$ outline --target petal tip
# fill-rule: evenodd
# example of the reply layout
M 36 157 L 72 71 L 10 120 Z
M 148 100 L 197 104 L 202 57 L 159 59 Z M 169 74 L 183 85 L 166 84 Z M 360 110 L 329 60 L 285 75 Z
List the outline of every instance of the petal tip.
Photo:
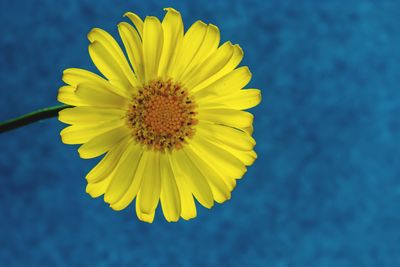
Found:
M 83 152 L 82 145 L 79 149 L 78 147 L 78 153 L 80 157 L 80 158 L 84 159 L 88 159 L 93 158 L 89 155 L 84 151 Z
M 87 37 L 89 41 L 89 42 L 93 43 L 96 39 L 94 35 L 97 33 L 102 32 L 100 31 L 105 31 L 99 28 L 92 28 L 87 35 Z
M 207 27 L 207 24 L 201 20 L 197 20 L 194 24 L 199 24 L 200 26 Z
M 124 209 L 125 209 L 125 207 L 121 207 L 113 204 L 111 204 L 105 200 L 104 200 L 108 205 L 109 203 L 109 207 L 115 211 L 120 211 Z
M 167 12 L 171 12 L 179 14 L 181 13 L 175 9 L 171 7 L 167 7 L 163 9 L 163 10 Z
M 181 215 L 181 218 L 187 221 L 193 219 L 197 217 L 197 214 L 192 214 L 194 215 Z
M 137 17 L 139 16 L 132 12 L 125 12 L 123 15 L 123 17 L 128 17 L 129 18 L 131 16 Z
M 159 22 L 159 19 L 155 16 L 146 16 L 144 23 L 145 22 L 146 24 L 146 21 Z
M 154 219 L 154 214 L 150 214 L 142 213 L 141 214 L 137 214 L 138 219 L 143 222 L 150 223 L 150 224 L 153 223 Z

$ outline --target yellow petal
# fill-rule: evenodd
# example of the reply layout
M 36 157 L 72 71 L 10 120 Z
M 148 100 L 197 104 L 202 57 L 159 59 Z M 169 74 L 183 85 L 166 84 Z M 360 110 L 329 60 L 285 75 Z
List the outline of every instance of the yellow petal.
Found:
M 140 220 L 148 223 L 152 223 L 154 219 L 155 213 L 155 208 L 152 212 L 148 213 L 144 213 L 140 210 L 140 206 L 139 204 L 141 200 L 142 196 L 143 197 L 140 192 L 139 192 L 137 196 L 136 203 L 136 212 L 137 216 Z M 157 202 L 156 206 L 158 204 Z
M 203 159 L 212 164 L 219 170 L 224 174 L 229 177 L 236 178 L 242 177 L 245 172 L 246 172 L 246 168 L 242 162 L 235 157 L 231 155 L 228 151 L 222 150 L 206 137 L 198 135 L 195 135 L 193 139 L 190 143 L 194 148 L 197 152 L 203 155 Z
M 196 68 L 195 68 L 189 73 L 184 77 L 182 77 L 182 82 L 189 90 L 197 85 L 206 79 L 209 78 L 219 71 L 225 66 L 232 56 L 233 52 L 233 47 L 231 43 L 227 42 L 219 48 L 213 53 L 203 62 Z
M 146 172 L 143 178 L 140 190 L 141 198 L 137 203 L 141 212 L 145 214 L 151 214 L 155 209 L 157 204 L 160 197 L 161 188 L 160 165 L 159 152 L 154 151 L 150 153 L 148 163 L 146 167 Z
M 228 126 L 241 129 L 247 127 L 251 125 L 253 121 L 253 115 L 248 112 L 231 109 L 219 108 L 215 109 L 198 109 L 198 114 L 197 119 L 211 122 Z
M 91 124 L 120 119 L 123 119 L 126 115 L 126 111 L 118 109 L 110 109 L 91 107 L 76 107 L 72 108 L 66 108 L 59 112 L 59 121 L 69 124 L 82 124 L 93 123 Z
M 242 110 L 248 109 L 258 105 L 261 101 L 261 94 L 260 90 L 256 89 L 243 89 L 245 90 L 240 90 L 230 94 L 222 96 L 206 98 L 202 98 L 198 99 L 197 104 L 206 107 L 223 107 L 235 109 Z
M 81 158 L 93 158 L 101 155 L 108 151 L 116 144 L 122 139 L 130 133 L 129 129 L 125 126 L 122 126 L 101 134 L 95 137 L 89 141 L 79 147 L 78 151 Z
M 68 144 L 82 144 L 87 142 L 98 135 L 106 132 L 113 129 L 120 127 L 124 125 L 124 121 L 119 119 L 118 120 L 103 122 L 104 123 L 90 124 L 86 125 L 84 124 L 72 125 L 65 128 L 60 132 L 61 137 L 63 143 Z
M 220 41 L 220 33 L 218 28 L 214 25 L 211 24 L 207 26 L 207 30 L 203 40 L 196 54 L 193 59 L 189 64 L 185 71 L 181 76 L 180 80 L 184 81 L 190 79 L 195 72 L 193 71 L 198 68 L 208 57 L 210 55 L 217 49 Z
M 250 125 L 247 127 L 240 128 L 249 134 L 250 135 L 252 135 L 254 130 L 253 125 Z
M 68 84 L 76 88 L 79 84 L 84 83 L 89 83 L 94 84 L 97 86 L 107 88 L 107 89 L 116 93 L 122 96 L 127 96 L 126 91 L 127 90 L 114 86 L 113 86 L 106 80 L 99 76 L 98 75 L 86 70 L 74 68 L 70 68 L 65 70 L 64 70 L 62 78 L 63 81 Z
M 115 168 L 114 172 L 111 174 L 112 180 L 106 192 L 104 197 L 104 201 L 110 204 L 114 203 L 121 199 L 128 190 L 129 187 L 134 179 L 135 173 L 141 157 L 142 153 L 142 147 L 133 140 L 129 145 L 126 150 L 121 157 Z
M 172 8 L 164 8 L 167 12 L 163 20 L 162 25 L 164 36 L 164 41 L 163 48 L 160 60 L 158 75 L 163 78 L 168 78 L 170 72 L 170 68 L 174 66 L 172 64 L 181 44 L 183 37 L 183 24 L 181 16 L 179 12 Z
M 128 184 L 128 188 L 126 190 L 126 180 L 122 182 L 118 180 L 115 181 L 112 187 L 111 186 L 109 191 L 110 196 L 106 198 L 106 202 L 110 203 L 110 207 L 115 210 L 121 210 L 127 207 L 134 199 L 137 195 L 139 191 L 143 178 L 147 172 L 147 168 L 150 151 L 145 150 L 136 156 L 135 156 L 137 163 L 135 166 L 134 171 L 132 178 Z
M 141 37 L 142 35 L 143 37 L 143 22 L 141 18 L 136 14 L 131 12 L 128 12 L 124 14 L 124 17 L 128 17 L 132 22 L 135 26 L 137 30 Z
M 143 57 L 142 42 L 136 30 L 129 23 L 123 22 L 118 25 L 118 29 L 126 51 L 131 64 L 136 74 L 138 80 L 143 84 L 144 82 L 144 72 Z
M 249 135 L 247 133 L 240 130 L 220 125 L 213 126 L 212 124 L 200 123 L 196 129 L 198 133 L 211 142 L 221 150 L 226 151 L 243 162 L 247 166 L 252 165 L 257 156 L 253 150 L 255 143 L 254 139 Z
M 107 178 L 96 183 L 88 183 L 86 187 L 86 191 L 91 197 L 96 198 L 104 194 L 112 178 L 108 177 Z
M 117 145 L 110 150 L 103 158 L 86 176 L 86 180 L 90 183 L 95 183 L 100 181 L 108 177 L 112 172 L 119 161 L 122 155 L 127 149 L 129 143 L 130 137 L 126 137 Z
M 179 163 L 174 155 L 174 154 L 169 155 L 167 154 L 170 160 L 171 166 L 172 167 L 175 178 L 179 193 L 181 205 L 181 217 L 186 220 L 188 220 L 196 217 L 197 216 L 197 212 L 196 207 L 190 187 L 187 184 L 184 177 L 185 174 L 183 173 L 179 167 Z
M 196 130 L 198 133 L 218 142 L 223 143 L 236 149 L 245 151 L 249 151 L 253 149 L 256 143 L 254 139 L 249 135 L 245 132 L 238 129 L 221 125 L 209 123 L 199 123 L 196 128 Z
M 238 91 L 248 84 L 251 79 L 251 73 L 247 67 L 242 67 L 233 71 L 206 87 L 201 89 L 202 90 L 197 90 L 198 87 L 195 87 L 192 91 L 197 99 L 212 97 L 224 96 Z
M 226 178 L 216 169 L 214 165 L 207 163 L 204 159 L 204 155 L 200 154 L 197 150 L 197 153 L 192 146 L 185 147 L 185 151 L 189 157 L 193 160 L 193 162 L 198 168 L 206 179 L 211 189 L 214 198 L 218 203 L 222 203 L 231 198 L 230 190 L 224 181 Z
M 116 59 L 123 61 L 125 58 L 121 49 L 115 39 L 107 32 L 102 29 L 98 28 L 93 28 L 88 34 L 87 36 L 88 40 L 92 43 L 96 41 L 97 41 L 103 45 Z
M 229 152 L 237 158 L 247 166 L 251 166 L 257 158 L 257 154 L 253 150 L 249 151 L 238 150 L 237 148 L 230 146 L 229 146 L 224 143 L 222 143 L 216 142 L 217 146 L 221 147 L 220 148 L 225 150 Z M 236 177 L 239 178 L 241 177 Z
M 75 92 L 75 88 L 71 86 L 61 86 L 58 92 L 57 100 L 62 103 L 69 105 L 76 106 L 83 106 L 87 105 L 87 104 L 76 96 Z
M 157 78 L 158 72 L 159 63 L 161 55 L 163 43 L 163 30 L 160 22 L 158 18 L 149 16 L 150 17 L 146 17 L 143 28 L 143 53 L 145 73 L 145 77 L 147 82 Z
M 118 109 L 127 110 L 128 104 L 128 99 L 122 97 L 114 93 L 106 88 L 93 84 L 89 83 L 82 83 L 77 86 L 75 93 L 80 99 L 91 106 L 100 107 L 105 107 Z
M 118 44 L 114 38 L 107 32 L 103 30 L 98 28 L 94 28 L 88 33 L 88 38 L 91 43 L 98 42 L 104 46 L 110 56 L 117 62 L 119 67 L 124 75 L 124 78 L 130 83 L 131 87 L 139 86 L 139 84 L 129 65 L 123 52 Z
M 106 80 L 96 74 L 89 71 L 82 69 L 74 68 L 70 68 L 63 71 L 63 73 L 62 80 L 66 83 L 76 88 L 78 84 L 85 82 L 90 82 L 102 85 L 107 85 L 108 83 Z
M 161 192 L 160 197 L 162 209 L 165 217 L 169 222 L 175 222 L 179 219 L 181 212 L 181 204 L 179 191 L 176 182 L 175 178 L 169 158 L 166 153 L 161 153 L 160 156 L 161 188 Z
M 204 207 L 210 208 L 214 205 L 213 196 L 211 190 L 208 184 L 206 179 L 198 168 L 193 162 L 193 160 L 186 154 L 185 147 L 177 151 L 174 151 L 174 157 L 179 166 L 176 166 L 180 169 L 186 184 L 195 197 Z
M 226 65 L 219 71 L 210 77 L 199 84 L 194 88 L 194 91 L 197 91 L 208 86 L 226 75 L 235 69 L 239 64 L 243 58 L 243 51 L 240 46 L 236 44 L 236 45 L 233 46 L 233 52 L 232 56 Z
M 227 176 L 224 176 L 224 181 L 227 186 L 231 192 L 235 189 L 236 185 L 236 178 L 231 177 Z M 206 158 L 205 161 L 207 161 Z
M 180 76 L 183 74 L 187 67 L 193 59 L 200 47 L 204 39 L 205 35 L 207 31 L 207 25 L 201 21 L 197 21 L 191 26 L 184 36 L 178 54 L 174 63 L 174 66 L 172 70 L 171 75 L 175 80 L 179 80 Z
M 112 85 L 119 89 L 124 96 L 130 97 L 134 89 L 125 75 L 124 72 L 119 64 L 118 60 L 104 47 L 104 45 L 97 41 L 95 41 L 89 45 L 89 54 L 93 62 L 96 66 L 99 71 L 107 78 Z
M 212 78 L 218 79 L 218 76 L 221 77 L 225 75 L 233 70 L 239 65 L 243 58 L 244 54 L 244 53 L 241 47 L 237 44 L 235 44 L 234 47 L 234 52 L 230 60 L 222 70 L 216 75 Z

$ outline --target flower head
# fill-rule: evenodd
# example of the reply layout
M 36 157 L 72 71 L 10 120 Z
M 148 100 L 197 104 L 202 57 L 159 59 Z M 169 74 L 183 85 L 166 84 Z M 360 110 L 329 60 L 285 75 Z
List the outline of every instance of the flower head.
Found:
M 63 74 L 63 80 L 67 85 L 59 88 L 58 101 L 74 106 L 59 112 L 59 120 L 70 125 L 61 131 L 62 141 L 67 144 L 83 144 L 77 149 L 82 158 L 93 158 L 106 154 L 101 160 L 86 176 L 88 184 L 86 190 L 92 197 L 104 196 L 104 200 L 115 210 L 124 210 L 136 197 L 136 212 L 139 220 L 153 222 L 156 207 L 160 201 L 165 218 L 169 221 L 176 221 L 180 218 L 189 219 L 196 216 L 195 198 L 203 207 L 211 208 L 215 202 L 221 203 L 229 199 L 238 179 L 244 175 L 246 168 L 254 162 L 256 154 L 253 150 L 256 141 L 251 137 L 253 116 L 244 110 L 255 106 L 261 101 L 260 91 L 256 89 L 243 89 L 252 78 L 248 67 L 237 67 L 242 60 L 243 52 L 239 45 L 232 45 L 229 41 L 220 46 L 220 33 L 216 26 L 197 21 L 185 33 L 180 12 L 168 7 L 162 23 L 155 17 L 146 17 L 144 21 L 134 13 L 125 13 L 134 25 L 121 21 L 118 28 L 127 57 L 114 38 L 104 30 L 96 28 L 88 33 L 90 58 L 104 77 L 82 69 L 66 69 Z

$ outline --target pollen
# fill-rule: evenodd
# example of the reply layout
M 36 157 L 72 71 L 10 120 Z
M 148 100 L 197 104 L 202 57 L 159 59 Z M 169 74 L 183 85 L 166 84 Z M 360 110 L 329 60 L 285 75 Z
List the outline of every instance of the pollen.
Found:
M 130 108 L 127 114 L 127 121 L 128 125 L 132 130 L 132 134 L 136 140 L 149 148 L 162 151 L 178 149 L 182 148 L 186 141 L 194 136 L 195 132 L 194 127 L 197 123 L 195 110 L 196 106 L 193 100 L 189 95 L 187 90 L 179 84 L 175 83 L 170 80 L 156 80 L 151 82 L 142 88 L 140 88 L 133 98 Z

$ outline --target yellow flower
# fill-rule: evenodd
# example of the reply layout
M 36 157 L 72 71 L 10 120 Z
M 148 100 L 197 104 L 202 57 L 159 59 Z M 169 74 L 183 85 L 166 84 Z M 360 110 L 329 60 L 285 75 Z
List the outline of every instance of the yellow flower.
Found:
M 118 29 L 129 61 L 114 38 L 102 29 L 95 28 L 88 33 L 90 57 L 104 78 L 86 70 L 72 68 L 64 71 L 63 80 L 67 85 L 59 88 L 58 101 L 75 107 L 62 110 L 59 114 L 59 120 L 70 125 L 61 131 L 62 141 L 67 144 L 82 144 L 78 150 L 80 157 L 87 159 L 106 154 L 102 159 L 86 176 L 88 184 L 86 190 L 92 197 L 104 196 L 104 200 L 114 210 L 123 210 L 136 198 L 136 212 L 139 220 L 152 222 L 159 201 L 167 221 L 176 221 L 181 217 L 186 220 L 196 217 L 196 208 L 194 198 L 204 207 L 211 208 L 215 201 L 221 203 L 229 199 L 238 179 L 244 175 L 247 166 L 252 165 L 257 156 L 254 151 L 255 141 L 251 136 L 253 115 L 243 110 L 256 106 L 262 98 L 258 89 L 243 89 L 252 78 L 248 67 L 237 67 L 244 56 L 241 47 L 227 42 L 219 46 L 220 38 L 219 29 L 214 25 L 197 21 L 185 33 L 180 13 L 172 8 L 166 8 L 166 15 L 161 23 L 156 17 L 149 16 L 143 21 L 138 15 L 129 12 L 125 14 L 133 23 L 120 22 Z

